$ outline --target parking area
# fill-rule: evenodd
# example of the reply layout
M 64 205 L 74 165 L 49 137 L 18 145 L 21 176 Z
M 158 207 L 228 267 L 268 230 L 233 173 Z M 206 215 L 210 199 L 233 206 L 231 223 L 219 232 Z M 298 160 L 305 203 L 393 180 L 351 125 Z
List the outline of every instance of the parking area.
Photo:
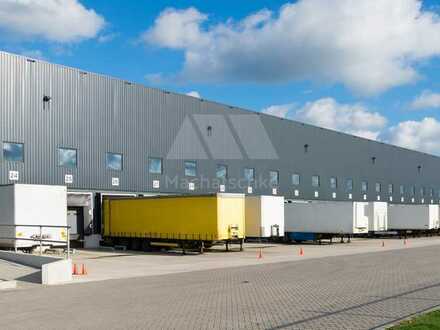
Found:
M 202 255 L 196 254 L 182 255 L 180 251 L 144 253 L 128 251 L 122 252 L 114 252 L 106 250 L 77 250 L 73 257 L 73 262 L 79 266 L 85 265 L 88 275 L 74 276 L 74 282 L 82 282 L 137 277 L 149 276 L 205 270 L 286 262 L 294 262 L 308 259 L 359 254 L 394 250 L 409 249 L 419 247 L 440 245 L 440 237 L 427 237 L 404 240 L 391 238 L 387 239 L 354 239 L 351 243 L 326 245 L 298 244 L 291 245 L 268 243 L 246 243 L 243 252 L 224 252 L 223 248 L 219 247 L 209 251 Z

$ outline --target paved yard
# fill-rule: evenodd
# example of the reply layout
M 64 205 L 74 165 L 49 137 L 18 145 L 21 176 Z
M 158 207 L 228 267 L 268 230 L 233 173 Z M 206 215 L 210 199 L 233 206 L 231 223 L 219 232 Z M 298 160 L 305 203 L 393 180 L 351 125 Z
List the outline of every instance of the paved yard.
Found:
M 123 252 L 88 251 L 83 250 L 73 257 L 73 261 L 78 264 L 85 264 L 89 275 L 76 277 L 74 281 L 91 281 L 159 275 L 210 269 L 245 266 L 292 261 L 300 261 L 306 259 L 388 251 L 398 249 L 408 249 L 433 245 L 440 246 L 440 237 L 409 239 L 405 245 L 403 240 L 395 239 L 354 239 L 351 244 L 315 245 L 308 244 L 300 245 L 268 244 L 246 244 L 244 252 L 235 252 L 225 253 L 221 247 L 215 252 L 209 252 L 203 255 L 196 254 L 183 256 L 180 252 L 172 253 L 156 253 L 147 254 L 143 253 Z M 303 248 L 304 256 L 299 255 L 300 248 Z M 257 258 L 261 248 L 262 258 Z
M 408 316 L 440 305 L 440 246 L 422 247 L 295 261 L 155 276 L 75 284 L 53 287 L 44 287 L 0 293 L 0 329 L 148 329 L 230 329 L 234 328 L 249 329 L 373 329 Z

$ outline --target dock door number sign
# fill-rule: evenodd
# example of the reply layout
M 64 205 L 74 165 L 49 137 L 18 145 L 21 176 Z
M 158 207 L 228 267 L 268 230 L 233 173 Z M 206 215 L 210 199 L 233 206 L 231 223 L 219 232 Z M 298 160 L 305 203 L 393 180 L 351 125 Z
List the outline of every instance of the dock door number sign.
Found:
M 9 180 L 12 181 L 18 181 L 19 179 L 19 172 L 17 171 L 9 171 Z

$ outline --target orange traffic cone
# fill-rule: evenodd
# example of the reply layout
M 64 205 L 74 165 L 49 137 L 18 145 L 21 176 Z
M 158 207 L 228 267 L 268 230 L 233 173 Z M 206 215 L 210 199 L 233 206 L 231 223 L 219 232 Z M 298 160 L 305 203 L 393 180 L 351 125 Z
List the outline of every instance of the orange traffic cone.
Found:
M 262 250 L 260 247 L 258 254 L 257 255 L 257 259 L 262 259 L 263 257 Z
M 385 247 L 385 244 L 383 240 L 382 243 L 382 247 Z
M 72 275 L 77 275 L 77 269 L 76 264 L 72 264 Z
M 300 256 L 304 256 L 304 251 L 302 247 L 301 246 L 299 253 Z
M 82 264 L 81 271 L 81 275 L 87 275 L 87 272 L 85 264 Z

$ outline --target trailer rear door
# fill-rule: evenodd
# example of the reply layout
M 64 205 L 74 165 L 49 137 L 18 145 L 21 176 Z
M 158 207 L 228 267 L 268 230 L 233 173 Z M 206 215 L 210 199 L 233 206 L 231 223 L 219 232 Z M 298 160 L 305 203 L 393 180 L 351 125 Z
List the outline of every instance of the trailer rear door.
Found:
M 354 205 L 355 211 L 354 228 L 362 231 L 367 230 L 368 232 L 368 216 L 367 211 L 368 213 L 367 207 L 368 209 L 368 203 L 359 202 L 355 202 Z

